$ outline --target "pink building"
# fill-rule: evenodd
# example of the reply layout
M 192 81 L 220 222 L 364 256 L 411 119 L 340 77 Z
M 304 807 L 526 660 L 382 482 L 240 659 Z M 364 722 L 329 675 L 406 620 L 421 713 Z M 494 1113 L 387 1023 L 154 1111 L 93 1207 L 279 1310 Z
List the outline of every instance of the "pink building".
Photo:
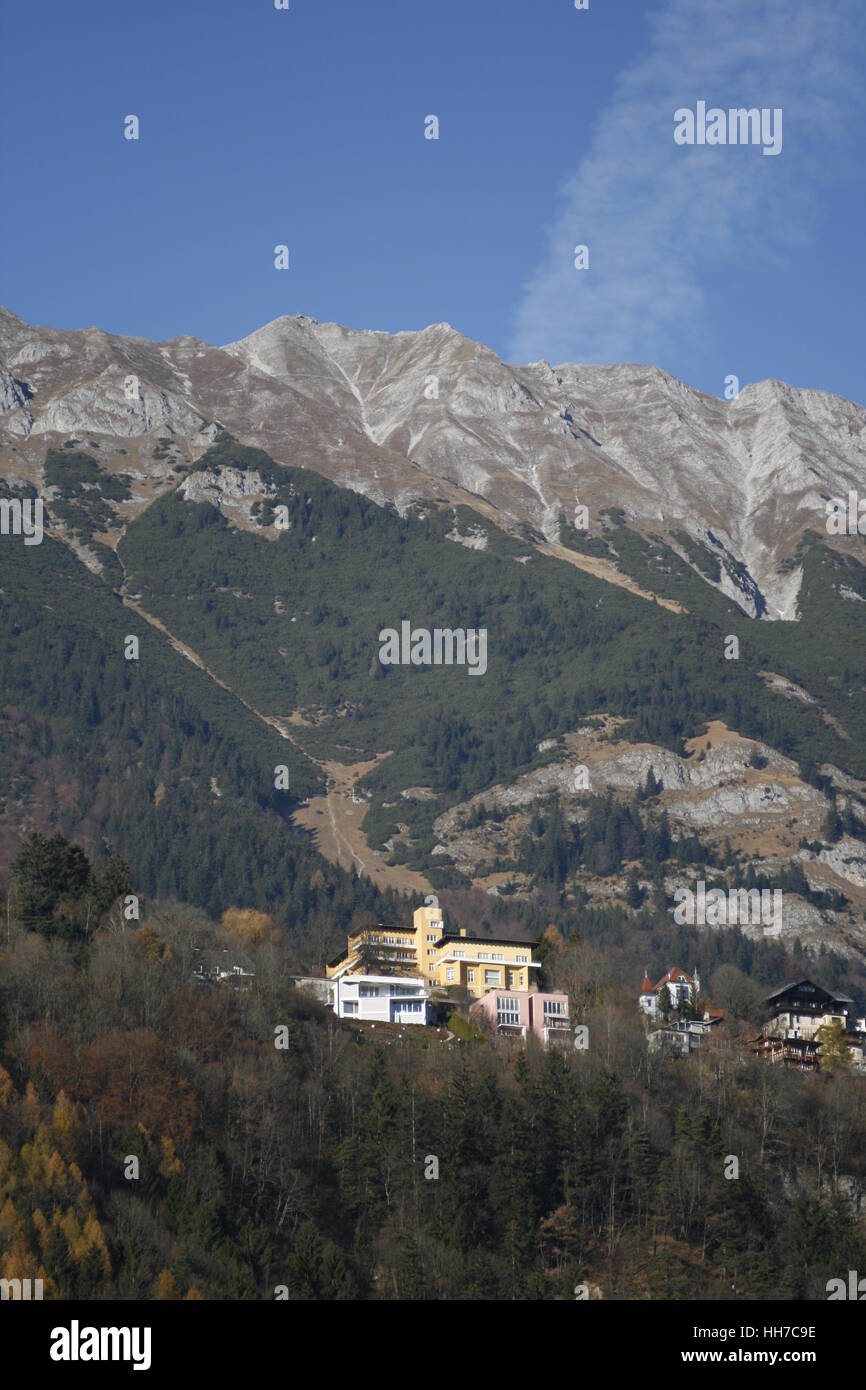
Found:
M 568 998 L 567 994 L 518 991 L 491 990 L 469 1007 L 469 1019 L 477 1024 L 485 1024 L 502 1036 L 526 1037 L 529 1032 L 533 1032 L 546 1047 L 553 1040 L 567 1041 L 571 1035 Z

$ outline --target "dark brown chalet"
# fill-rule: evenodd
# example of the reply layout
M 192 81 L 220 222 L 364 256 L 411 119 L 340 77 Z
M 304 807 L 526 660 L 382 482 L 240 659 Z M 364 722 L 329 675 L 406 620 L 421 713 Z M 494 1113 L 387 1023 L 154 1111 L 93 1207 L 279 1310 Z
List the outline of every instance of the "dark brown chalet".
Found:
M 821 1027 L 838 1023 L 845 1029 L 856 1066 L 862 1058 L 866 1019 L 853 1019 L 854 1001 L 845 994 L 829 990 L 807 978 L 790 983 L 772 992 L 765 998 L 770 1016 L 764 1030 L 748 1039 L 752 1052 L 769 1060 L 793 1066 L 806 1072 L 819 1069 L 819 1043 L 816 1036 Z

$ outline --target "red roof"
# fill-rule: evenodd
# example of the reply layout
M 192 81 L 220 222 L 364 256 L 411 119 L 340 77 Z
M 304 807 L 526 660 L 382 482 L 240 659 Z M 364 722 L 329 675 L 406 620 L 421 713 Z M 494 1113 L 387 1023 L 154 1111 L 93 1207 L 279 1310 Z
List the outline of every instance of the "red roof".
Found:
M 641 994 L 657 994 L 664 984 L 669 983 L 677 984 L 681 983 L 693 985 L 694 981 L 690 975 L 679 967 L 675 967 L 670 970 L 653 986 L 647 974 L 645 973 L 641 989 Z
M 666 983 L 684 983 L 693 984 L 692 978 L 683 970 L 679 967 L 674 967 L 665 974 L 658 982 L 653 992 L 657 992 Z

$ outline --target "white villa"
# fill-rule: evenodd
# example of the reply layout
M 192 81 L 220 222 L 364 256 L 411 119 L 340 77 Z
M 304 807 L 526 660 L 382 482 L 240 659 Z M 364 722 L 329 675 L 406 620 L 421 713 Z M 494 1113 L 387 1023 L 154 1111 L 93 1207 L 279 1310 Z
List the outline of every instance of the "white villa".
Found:
M 646 973 L 643 981 L 639 998 L 639 1009 L 654 1021 L 660 1018 L 660 999 L 662 991 L 666 992 L 671 1010 L 676 1013 L 686 1003 L 695 1004 L 700 990 L 700 980 L 696 971 L 693 977 L 679 967 L 675 967 L 667 972 L 654 987 Z
M 341 1018 L 356 1018 L 361 1021 L 369 1021 L 402 1024 L 427 1024 L 429 1011 L 429 991 L 423 979 L 417 977 L 353 974 L 330 980 L 333 1011 Z

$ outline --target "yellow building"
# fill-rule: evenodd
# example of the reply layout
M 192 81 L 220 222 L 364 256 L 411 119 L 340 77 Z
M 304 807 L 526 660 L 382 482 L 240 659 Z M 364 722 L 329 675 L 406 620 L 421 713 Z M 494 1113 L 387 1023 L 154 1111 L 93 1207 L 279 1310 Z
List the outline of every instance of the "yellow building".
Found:
M 532 960 L 532 942 L 468 936 L 464 928 L 456 934 L 446 933 L 443 914 L 434 895 L 415 911 L 411 928 L 387 929 L 380 926 L 349 934 L 346 950 L 326 966 L 328 978 L 337 978 L 346 973 L 369 973 L 386 968 L 422 978 L 430 986 L 462 985 L 475 998 L 480 998 L 490 989 L 528 990 L 534 988 L 533 973 L 540 968 L 540 962 Z
M 415 976 L 418 972 L 415 945 L 415 927 L 386 928 L 380 925 L 348 933 L 347 948 L 326 964 L 326 978 L 335 979 L 347 974 L 379 974 L 386 971 Z

